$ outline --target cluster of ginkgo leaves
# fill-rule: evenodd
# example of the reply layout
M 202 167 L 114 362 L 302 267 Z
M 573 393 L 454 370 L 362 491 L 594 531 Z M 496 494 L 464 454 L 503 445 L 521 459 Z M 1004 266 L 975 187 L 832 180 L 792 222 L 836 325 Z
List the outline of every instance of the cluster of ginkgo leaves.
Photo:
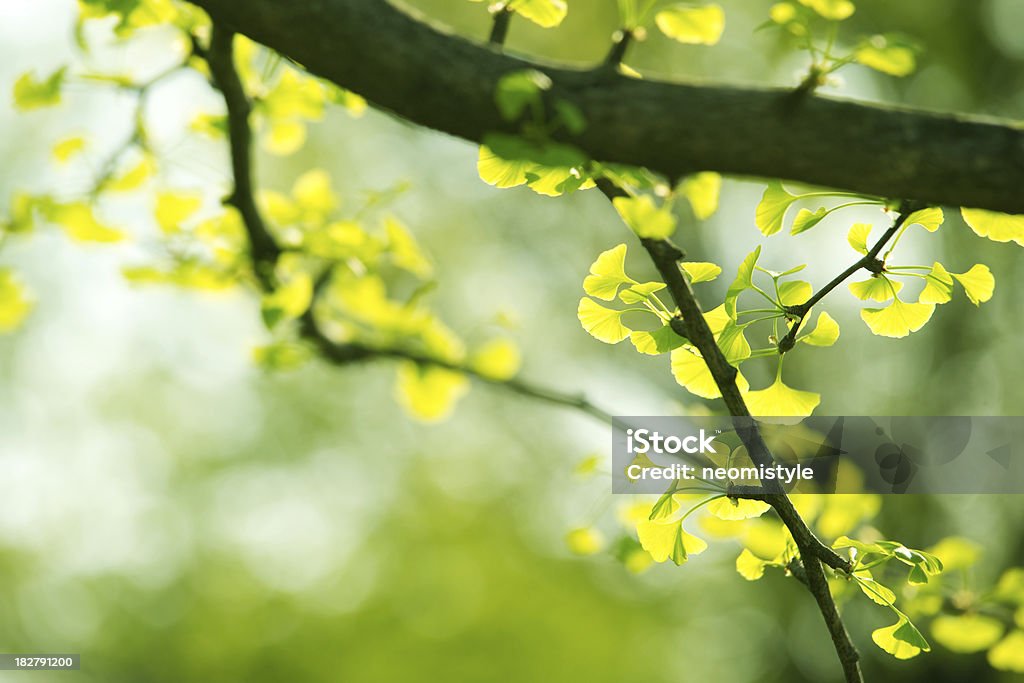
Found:
M 97 141 L 81 133 L 56 141 L 52 151 L 57 169 L 88 179 L 84 187 L 68 187 L 59 192 L 19 191 L 12 196 L 6 218 L 0 221 L 0 240 L 28 235 L 40 226 L 57 226 L 75 241 L 90 243 L 146 242 L 150 260 L 124 266 L 124 276 L 133 283 L 172 285 L 195 290 L 220 291 L 255 282 L 243 217 L 203 188 L 169 186 L 164 170 L 166 151 L 150 133 L 145 98 L 172 76 L 186 71 L 210 80 L 202 45 L 210 39 L 210 20 L 194 6 L 170 0 L 82 0 L 75 32 L 82 59 L 41 78 L 27 72 L 16 81 L 13 92 L 15 108 L 24 112 L 60 105 L 68 85 L 113 89 L 134 96 L 135 107 L 130 134 L 111 150 L 93 148 Z M 396 397 L 400 404 L 419 420 L 443 419 L 468 389 L 466 371 L 496 382 L 509 379 L 518 372 L 519 354 L 499 318 L 471 348 L 426 305 L 435 283 L 433 263 L 401 221 L 385 209 L 403 187 L 367 194 L 365 200 L 347 211 L 325 171 L 316 169 L 300 174 L 288 193 L 267 189 L 258 191 L 255 199 L 281 252 L 273 274 L 274 289 L 262 294 L 261 312 L 271 340 L 253 350 L 255 362 L 271 370 L 291 370 L 313 356 L 302 321 L 314 312 L 322 333 L 333 342 L 410 358 L 397 367 Z M 265 151 L 278 155 L 292 154 L 304 146 L 309 124 L 321 120 L 330 105 L 339 105 L 358 117 L 366 103 L 354 94 L 305 73 L 280 56 L 244 38 L 236 36 L 234 60 L 240 80 L 254 107 L 250 120 Z M 104 69 L 102 53 L 135 40 L 166 40 L 175 62 L 154 76 L 139 77 L 129 71 Z M 11 269 L 0 268 L 0 334 L 22 326 L 34 303 L 27 286 Z M 228 121 L 225 113 L 198 111 L 183 132 L 227 144 Z M 150 203 L 152 220 L 129 226 L 114 226 L 108 218 L 122 201 Z

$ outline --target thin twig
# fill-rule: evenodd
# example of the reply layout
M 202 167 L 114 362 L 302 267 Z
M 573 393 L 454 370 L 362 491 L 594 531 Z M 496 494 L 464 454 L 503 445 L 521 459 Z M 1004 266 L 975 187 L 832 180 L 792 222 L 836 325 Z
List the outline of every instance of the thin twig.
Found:
M 916 208 L 904 203 L 899 210 L 899 214 L 893 223 L 866 254 L 820 289 L 807 301 L 800 305 L 787 307 L 786 311 L 789 316 L 797 318 L 787 334 L 778 344 L 779 353 L 783 354 L 791 350 L 795 344 L 796 336 L 800 329 L 804 320 L 813 307 L 837 287 L 859 270 L 864 269 L 876 274 L 883 272 L 885 263 L 878 259 L 878 255 L 884 247 L 901 229 L 909 216 Z

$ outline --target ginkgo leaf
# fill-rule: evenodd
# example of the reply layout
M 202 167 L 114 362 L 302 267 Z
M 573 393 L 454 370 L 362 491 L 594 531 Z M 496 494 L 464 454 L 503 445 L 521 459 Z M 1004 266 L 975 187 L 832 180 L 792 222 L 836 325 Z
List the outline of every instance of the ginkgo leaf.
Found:
M 779 284 L 779 301 L 784 306 L 795 306 L 800 305 L 808 301 L 813 294 L 813 288 L 810 283 L 803 281 L 787 281 Z
M 485 343 L 475 351 L 470 361 L 471 367 L 480 375 L 488 379 L 500 381 L 506 381 L 515 376 L 521 366 L 521 357 L 518 347 L 510 339 L 498 337 Z
M 838 323 L 826 312 L 820 312 L 815 328 L 812 332 L 797 339 L 799 341 L 812 346 L 821 347 L 829 347 L 835 344 L 840 336 L 840 329 Z
M 755 223 L 762 233 L 766 236 L 773 235 L 781 231 L 786 213 L 792 204 L 800 198 L 795 195 L 790 194 L 779 181 L 772 181 L 766 189 L 756 210 Z
M 791 230 L 791 234 L 796 235 L 806 231 L 814 227 L 824 219 L 829 213 L 825 207 L 821 207 L 813 211 L 805 208 L 800 210 L 794 220 Z
M 896 280 L 891 280 L 883 276 L 873 276 L 867 280 L 850 283 L 848 287 L 852 294 L 860 300 L 869 300 L 881 302 L 888 301 L 901 291 L 903 287 L 903 283 Z
M 855 52 L 855 58 L 858 63 L 883 73 L 898 77 L 907 76 L 916 69 L 916 58 L 915 51 L 907 46 L 896 43 L 886 36 L 874 36 L 859 46 Z
M 636 282 L 625 273 L 625 259 L 627 251 L 627 244 L 620 244 L 610 249 L 602 252 L 590 267 L 590 275 L 583 281 L 583 288 L 588 295 L 607 301 L 613 300 L 616 296 L 621 285 L 626 284 L 636 284 Z
M 882 649 L 898 659 L 909 659 L 917 655 L 922 651 L 930 651 L 930 646 L 925 638 L 907 618 L 901 615 L 896 624 L 875 630 L 872 634 L 872 640 Z
M 853 577 L 864 595 L 877 604 L 884 606 L 892 606 L 896 600 L 896 596 L 894 592 L 886 586 L 878 582 L 872 578 L 869 572 L 865 571 L 858 571 Z
M 740 362 L 750 358 L 752 351 L 744 333 L 744 328 L 737 325 L 730 319 L 717 336 L 717 343 L 726 359 L 730 363 L 738 366 Z
M 307 139 L 307 127 L 302 121 L 294 120 L 276 120 L 270 125 L 269 132 L 263 140 L 263 147 L 272 154 L 279 156 L 288 156 L 296 152 L 303 147 Z
M 629 336 L 631 331 L 622 323 L 621 318 L 624 312 L 602 306 L 589 298 L 585 297 L 580 300 L 578 308 L 578 318 L 586 331 L 600 341 L 610 344 L 617 344 Z
M 941 226 L 944 221 L 944 214 L 941 208 L 936 207 L 932 207 L 913 212 L 906 219 L 905 224 L 910 225 L 920 225 L 930 232 L 935 232 Z
M 732 319 L 736 319 L 736 306 L 739 295 L 751 287 L 753 283 L 752 276 L 762 248 L 759 245 L 755 250 L 746 256 L 738 269 L 737 276 L 727 291 L 724 304 L 724 312 Z
M 202 206 L 202 196 L 197 193 L 172 191 L 162 191 L 157 193 L 155 210 L 154 214 L 158 224 L 166 235 L 181 231 L 182 224 Z
M 720 391 L 710 371 L 699 352 L 695 348 L 688 346 L 683 346 L 672 351 L 671 360 L 671 369 L 676 382 L 698 397 L 709 399 L 714 399 L 722 397 Z M 737 373 L 736 380 L 737 385 L 741 391 L 746 391 L 750 386 L 742 373 Z
M 936 618 L 931 625 L 931 634 L 937 642 L 953 652 L 967 654 L 985 650 L 996 644 L 1002 636 L 1005 629 L 1002 623 L 995 618 L 979 614 L 963 614 L 961 615 L 943 615 Z
M 709 503 L 707 509 L 709 513 L 722 520 L 731 521 L 749 519 L 759 517 L 770 509 L 770 505 L 762 501 L 727 497 L 721 497 Z
M 717 211 L 719 204 L 722 182 L 722 178 L 718 173 L 710 172 L 702 172 L 687 177 L 680 185 L 679 189 L 689 202 L 696 218 L 704 221 Z
M 647 355 L 657 355 L 669 352 L 682 346 L 688 341 L 676 333 L 668 324 L 654 331 L 634 331 L 630 333 L 630 339 L 637 351 Z
M 268 328 L 272 328 L 282 320 L 297 318 L 306 312 L 312 302 L 313 288 L 312 278 L 307 273 L 300 273 L 271 293 L 264 296 L 261 308 L 263 318 Z
M 12 270 L 0 267 L 0 334 L 9 333 L 21 326 L 21 325 L 32 309 L 33 303 L 24 286 Z
M 156 172 L 156 164 L 151 155 L 145 154 L 138 162 L 123 172 L 111 178 L 102 186 L 104 190 L 115 192 L 129 192 L 137 189 Z
M 463 374 L 435 366 L 421 366 L 410 362 L 398 365 L 396 389 L 398 403 L 414 418 L 427 422 L 435 422 L 446 418 L 454 408 L 456 403 L 469 389 L 468 381 Z
M 750 550 L 744 548 L 738 557 L 735 564 L 737 572 L 745 579 L 749 581 L 755 581 L 763 577 L 766 567 L 769 563 L 753 554 Z
M 690 282 L 694 284 L 712 281 L 718 277 L 722 272 L 722 268 L 716 264 L 704 262 L 682 262 L 680 265 L 683 271 L 688 275 Z
M 977 306 L 990 300 L 994 294 L 995 284 L 994 276 L 986 265 L 977 264 L 964 274 L 951 274 L 963 287 L 970 301 Z
M 935 304 L 911 303 L 906 303 L 895 298 L 889 306 L 879 309 L 864 309 L 860 312 L 862 318 L 874 334 L 892 338 L 902 338 L 921 329 L 930 319 L 934 311 Z
M 691 44 L 714 45 L 718 43 L 725 28 L 725 13 L 721 6 L 714 4 L 699 6 L 681 4 L 672 6 L 661 11 L 654 18 L 659 29 L 667 36 L 681 43 Z
M 623 290 L 619 294 L 619 299 L 626 304 L 636 304 L 648 300 L 652 295 L 666 287 L 665 283 L 659 282 L 650 282 L 646 283 L 637 283 Z
M 61 101 L 61 90 L 67 71 L 66 67 L 62 67 L 41 80 L 36 80 L 34 73 L 25 73 L 18 78 L 13 86 L 14 105 L 16 109 L 23 111 L 59 105 Z
M 866 255 L 869 250 L 867 246 L 867 240 L 873 227 L 869 224 L 863 223 L 856 223 L 851 228 L 848 234 L 848 242 L 853 249 L 862 254 Z
M 79 154 L 86 148 L 87 143 L 84 137 L 78 136 L 74 136 L 62 140 L 55 144 L 52 151 L 54 159 L 60 163 L 66 163 Z
M 305 212 L 312 222 L 324 221 L 339 205 L 339 201 L 332 189 L 331 179 L 328 173 L 322 169 L 313 169 L 303 173 L 297 178 L 292 187 L 292 195 L 295 201 Z
M 392 262 L 398 267 L 417 276 L 422 279 L 427 279 L 433 275 L 433 265 L 408 228 L 394 217 L 388 217 L 385 221 L 385 229 L 388 240 L 388 246 Z M 320 206 L 327 206 L 326 202 Z
M 765 389 L 747 392 L 745 396 L 748 408 L 754 417 L 806 417 L 811 415 L 820 402 L 820 394 L 794 389 L 785 384 L 778 377 L 772 385 Z
M 681 565 L 686 562 L 689 556 L 702 553 L 707 547 L 707 543 L 698 537 L 688 533 L 683 529 L 680 521 L 669 522 L 648 520 L 637 523 L 637 534 L 642 547 L 649 553 L 656 562 L 664 562 L 670 559 L 677 565 Z
M 86 242 L 109 243 L 121 241 L 125 235 L 120 231 L 101 224 L 94 215 L 92 208 L 86 201 L 55 205 L 48 209 L 47 214 L 52 221 L 60 225 L 68 236 L 77 241 Z
M 567 15 L 567 4 L 565 0 L 512 0 L 508 8 L 544 28 L 550 28 L 560 25 Z
M 533 167 L 534 163 L 524 159 L 514 160 L 507 160 L 499 156 L 487 145 L 480 145 L 478 160 L 478 174 L 483 181 L 497 188 L 504 189 L 520 186 L 527 182 L 526 172 Z
M 578 555 L 586 556 L 595 554 L 603 548 L 604 544 L 604 539 L 600 532 L 592 527 L 582 527 L 571 530 L 567 533 L 565 538 L 566 544 L 571 552 Z
M 851 16 L 855 11 L 855 4 L 849 0 L 799 0 L 801 4 L 812 9 L 824 18 L 836 21 L 841 21 Z
M 963 219 L 976 234 L 997 242 L 1008 242 L 1012 241 L 1024 247 L 1024 215 L 1015 215 L 978 209 L 972 209 L 962 208 L 961 212 Z
M 990 665 L 995 669 L 1020 673 L 1024 673 L 1024 631 L 1014 630 L 1005 638 L 993 647 L 988 653 L 987 658 Z
M 648 194 L 636 197 L 618 197 L 613 200 L 613 205 L 629 228 L 640 237 L 652 239 L 664 239 L 670 237 L 676 228 L 676 219 L 666 207 L 657 208 L 653 200 Z
M 552 88 L 552 81 L 546 74 L 534 69 L 526 69 L 509 73 L 503 76 L 499 80 L 495 93 L 495 101 L 504 119 L 508 121 L 515 121 L 534 106 L 541 103 L 542 93 Z
M 925 288 L 921 291 L 918 301 L 924 304 L 941 304 L 949 302 L 952 297 L 954 279 L 941 263 L 935 262 L 931 270 L 926 276 Z

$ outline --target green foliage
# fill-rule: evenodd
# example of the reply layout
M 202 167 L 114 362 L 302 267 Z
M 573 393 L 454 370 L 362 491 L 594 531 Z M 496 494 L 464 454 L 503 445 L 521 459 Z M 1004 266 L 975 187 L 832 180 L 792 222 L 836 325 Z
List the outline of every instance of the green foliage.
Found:
M 67 68 L 62 67 L 41 80 L 37 80 L 33 73 L 27 73 L 18 78 L 14 85 L 13 94 L 15 108 L 22 111 L 26 111 L 59 105 L 61 101 L 61 90 L 66 78 Z
M 689 44 L 714 45 L 718 43 L 725 28 L 725 14 L 720 5 L 712 4 L 699 6 L 682 4 L 678 4 L 659 11 L 655 17 L 655 23 L 665 35 L 679 42 Z
M 0 334 L 7 334 L 19 328 L 32 310 L 33 303 L 25 287 L 11 270 L 4 268 L 0 268 Z

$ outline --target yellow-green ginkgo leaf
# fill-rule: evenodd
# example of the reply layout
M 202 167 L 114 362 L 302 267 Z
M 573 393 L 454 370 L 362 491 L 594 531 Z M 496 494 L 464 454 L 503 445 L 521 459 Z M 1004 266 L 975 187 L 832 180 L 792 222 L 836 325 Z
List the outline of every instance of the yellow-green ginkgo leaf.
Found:
M 856 572 L 854 578 L 864 595 L 877 604 L 885 606 L 892 606 L 896 600 L 896 596 L 894 592 L 886 586 L 878 582 L 872 578 L 870 572 L 866 570 Z
M 162 191 L 157 193 L 156 199 L 155 216 L 158 224 L 166 235 L 181 231 L 182 223 L 198 211 L 202 204 L 202 197 L 198 193 L 170 191 Z
M 630 335 L 630 339 L 637 351 L 647 355 L 658 355 L 672 351 L 685 344 L 687 340 L 676 333 L 671 327 L 667 324 L 656 330 L 652 331 L 633 331 Z
M 312 278 L 307 273 L 299 273 L 289 281 L 281 285 L 277 290 L 264 296 L 261 308 L 263 318 L 268 327 L 273 327 L 283 319 L 295 319 L 304 314 L 312 302 L 313 288 Z
M 770 509 L 770 505 L 762 501 L 727 497 L 720 497 L 706 505 L 709 513 L 722 520 L 731 521 L 749 519 L 759 517 Z
M 501 189 L 516 187 L 527 183 L 526 172 L 534 166 L 533 162 L 521 159 L 517 160 L 507 160 L 497 155 L 487 145 L 481 145 L 478 158 L 478 173 L 481 179 L 488 184 Z
M 1024 215 L 1015 215 L 976 209 L 963 208 L 961 212 L 963 219 L 976 234 L 997 242 L 1008 242 L 1012 241 L 1024 247 Z
M 655 20 L 658 27 L 665 35 L 681 43 L 691 44 L 714 45 L 718 43 L 725 28 L 725 13 L 721 6 L 714 4 L 699 6 L 681 4 L 672 6 L 661 11 L 656 15 Z
M 981 546 L 973 540 L 958 536 L 950 536 L 942 539 L 928 550 L 942 562 L 945 571 L 949 571 L 968 568 L 974 565 L 980 557 L 981 551 Z
M 894 296 L 899 293 L 903 286 L 902 282 L 894 280 L 890 280 L 883 276 L 873 276 L 867 280 L 850 283 L 848 287 L 852 294 L 861 300 L 869 300 L 883 302 L 893 299 Z
M 718 173 L 710 172 L 702 172 L 687 177 L 680 185 L 680 191 L 689 201 L 695 216 L 699 220 L 705 220 L 717 211 L 719 204 L 722 179 Z
M 812 332 L 798 339 L 798 341 L 817 347 L 829 347 L 835 344 L 840 336 L 840 329 L 838 323 L 826 312 L 820 312 L 815 328 Z
M 791 234 L 795 235 L 800 234 L 814 227 L 822 221 L 829 213 L 825 207 L 821 207 L 813 211 L 805 208 L 799 210 L 791 228 Z
M 649 553 L 656 562 L 664 562 L 670 559 L 677 565 L 681 565 L 686 562 L 689 556 L 702 553 L 707 547 L 706 542 L 699 538 L 688 533 L 683 529 L 680 521 L 668 522 L 647 520 L 639 522 L 637 526 L 637 534 L 642 547 Z
M 139 161 L 103 184 L 102 189 L 115 192 L 129 192 L 137 189 L 156 172 L 156 164 L 151 155 L 145 153 Z
M 912 212 L 904 222 L 908 225 L 920 225 L 930 232 L 934 232 L 941 226 L 944 221 L 944 214 L 941 208 L 936 207 L 932 207 Z
M 855 4 L 849 0 L 799 0 L 801 4 L 812 9 L 821 16 L 827 19 L 838 21 L 844 20 L 852 15 L 855 11 Z
M 631 331 L 621 322 L 623 312 L 602 306 L 590 298 L 585 297 L 580 300 L 578 308 L 578 318 L 586 331 L 600 341 L 610 344 L 617 344 L 629 336 Z
M 872 640 L 882 649 L 898 659 L 909 659 L 916 656 L 922 651 L 930 651 L 930 646 L 924 637 L 906 617 L 901 616 L 898 622 L 891 626 L 878 629 L 872 633 Z
M 820 402 L 820 394 L 794 389 L 785 384 L 778 377 L 772 385 L 765 389 L 746 393 L 745 398 L 751 414 L 756 417 L 806 417 L 811 415 Z
M 769 563 L 753 554 L 750 550 L 744 548 L 741 553 L 737 558 L 735 566 L 738 573 L 745 579 L 749 581 L 755 581 L 763 577 L 766 567 Z
M 990 665 L 995 669 L 1020 673 L 1024 673 L 1024 631 L 1014 630 L 988 652 L 987 658 Z
M 985 650 L 997 643 L 1004 633 L 1004 625 L 998 620 L 988 616 L 977 614 L 964 614 L 956 616 L 946 615 L 937 617 L 931 624 L 931 633 L 936 641 L 951 651 L 962 654 L 968 654 Z
M 731 319 L 717 336 L 717 342 L 725 358 L 734 366 L 751 357 L 752 350 L 745 336 L 743 327 L 736 325 Z
M 656 239 L 664 239 L 670 237 L 676 229 L 676 219 L 666 207 L 656 207 L 652 198 L 646 195 L 636 197 L 618 197 L 613 200 L 613 204 L 623 220 L 634 233 L 643 238 Z
M 688 276 L 692 284 L 712 281 L 718 277 L 722 272 L 722 268 L 716 264 L 705 262 L 684 262 L 680 264 L 682 269 Z
M 565 538 L 566 544 L 572 553 L 583 556 L 593 555 L 600 551 L 604 545 L 604 539 L 600 532 L 592 527 L 582 527 L 571 530 L 567 533 Z
M 772 181 L 766 189 L 756 210 L 755 223 L 762 233 L 767 236 L 773 235 L 781 231 L 786 213 L 790 207 L 799 198 L 787 192 L 781 182 Z
M 31 311 L 33 304 L 21 282 L 10 269 L 0 269 L 0 334 L 11 332 L 19 327 Z
M 263 140 L 263 147 L 272 154 L 279 156 L 287 156 L 293 154 L 303 147 L 307 138 L 307 127 L 302 121 L 294 120 L 277 120 L 272 122 L 268 134 Z
M 80 136 L 74 136 L 62 140 L 55 144 L 52 151 L 54 159 L 60 163 L 66 163 L 83 151 L 87 144 L 85 138 Z
M 976 264 L 968 271 L 962 274 L 953 273 L 952 276 L 963 286 L 970 301 L 977 306 L 990 300 L 994 294 L 995 284 L 994 277 L 988 267 L 982 264 Z
M 292 189 L 292 195 L 299 206 L 317 220 L 323 220 L 337 208 L 339 201 L 331 187 L 331 180 L 329 174 L 321 169 L 312 169 L 299 176 L 294 183 Z
M 889 306 L 879 309 L 864 309 L 860 312 L 862 318 L 874 334 L 892 338 L 902 338 L 921 329 L 930 319 L 934 311 L 935 304 L 907 303 L 895 299 Z
M 737 314 L 736 309 L 738 297 L 753 285 L 753 273 L 762 248 L 759 245 L 755 250 L 746 256 L 738 269 L 737 276 L 727 291 L 724 303 L 724 311 L 729 318 L 735 319 Z
M 624 243 L 601 253 L 590 267 L 590 275 L 584 280 L 583 285 L 585 292 L 590 296 L 607 301 L 613 300 L 616 296 L 620 287 L 624 284 L 636 284 L 635 280 L 626 275 L 624 267 L 627 247 Z
M 848 234 L 848 242 L 852 248 L 862 254 L 867 254 L 869 250 L 867 244 L 867 240 L 872 229 L 871 224 L 861 223 L 856 223 L 851 228 Z
M 698 397 L 709 399 L 714 399 L 722 397 L 720 391 L 710 371 L 699 352 L 694 347 L 684 346 L 671 351 L 671 369 L 676 382 Z M 737 373 L 736 382 L 741 391 L 746 391 L 750 386 L 742 373 Z
M 391 258 L 395 265 L 423 279 L 429 278 L 433 273 L 433 265 L 421 248 L 412 234 L 402 223 L 393 217 L 385 219 L 385 228 L 388 239 L 388 246 Z
M 468 381 L 463 374 L 434 366 L 420 366 L 414 363 L 408 362 L 398 366 L 396 390 L 398 403 L 413 417 L 425 422 L 436 422 L 444 419 L 451 413 L 456 403 L 469 389 Z
M 500 337 L 491 340 L 482 345 L 472 356 L 471 365 L 474 370 L 485 378 L 500 381 L 505 381 L 514 377 L 520 368 L 521 356 L 518 347 L 509 339 Z
M 16 80 L 13 90 L 15 108 L 22 111 L 58 105 L 61 100 L 61 90 L 66 73 L 66 67 L 62 67 L 42 80 L 36 80 L 34 73 L 25 73 Z
M 517 13 L 544 28 L 551 28 L 559 25 L 567 15 L 568 8 L 565 0 L 513 0 L 507 7 Z
M 787 281 L 779 284 L 779 297 L 780 303 L 784 306 L 795 306 L 803 304 L 810 299 L 813 293 L 813 289 L 810 283 L 803 281 Z
M 884 36 L 874 36 L 855 50 L 855 58 L 858 63 L 880 72 L 897 77 L 907 76 L 916 69 L 916 56 L 914 50 L 904 45 L 896 44 Z
M 66 234 L 76 241 L 86 242 L 109 243 L 121 241 L 125 235 L 120 231 L 103 225 L 96 218 L 90 205 L 85 202 L 75 202 L 67 204 L 55 205 L 48 210 L 48 217 L 63 228 Z
M 623 303 L 632 305 L 638 303 L 649 300 L 652 295 L 666 287 L 665 283 L 657 282 L 650 282 L 646 283 L 637 283 L 632 286 L 622 290 L 619 294 L 619 298 Z
M 941 263 L 935 262 L 931 270 L 926 276 L 926 285 L 919 296 L 918 303 L 931 304 L 941 304 L 949 302 L 952 297 L 954 279 Z

